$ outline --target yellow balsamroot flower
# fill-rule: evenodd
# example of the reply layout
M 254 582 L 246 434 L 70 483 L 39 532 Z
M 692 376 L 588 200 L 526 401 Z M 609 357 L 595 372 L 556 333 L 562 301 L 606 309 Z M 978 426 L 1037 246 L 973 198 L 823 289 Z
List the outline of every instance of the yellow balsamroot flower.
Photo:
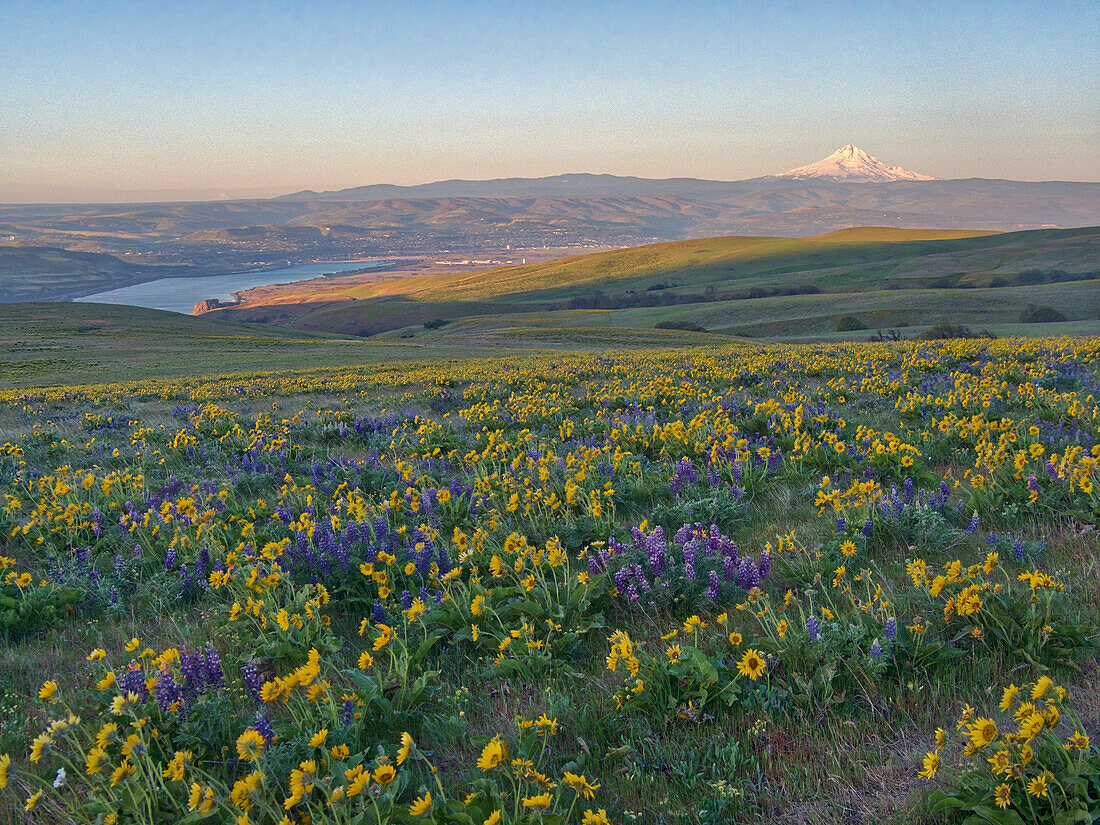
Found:
M 741 675 L 749 677 L 753 682 L 766 672 L 767 667 L 766 662 L 759 652 L 754 649 L 748 649 L 737 664 L 738 671 Z
M 127 652 L 132 652 L 137 650 L 140 645 L 140 641 L 138 637 L 132 637 L 130 641 L 127 644 L 124 649 Z
M 1038 679 L 1031 692 L 1031 699 L 1035 700 L 1043 698 L 1053 685 L 1053 681 L 1048 675 L 1043 675 Z
M 918 776 L 928 779 L 932 779 L 936 774 L 940 765 L 940 755 L 933 750 L 925 754 L 922 763 L 922 770 L 918 772 Z
M 6 788 L 8 781 L 8 772 L 11 762 L 11 758 L 9 754 L 2 754 L 0 757 L 0 790 Z
M 478 769 L 487 772 L 498 767 L 506 762 L 508 758 L 508 748 L 507 744 L 500 736 L 496 736 L 484 747 L 477 762 Z
M 257 770 L 235 783 L 230 793 L 230 801 L 239 809 L 246 812 L 251 809 L 257 800 L 258 793 L 262 785 L 264 774 L 263 770 Z M 241 818 L 246 824 L 248 819 L 246 814 Z
M 393 628 L 385 624 L 380 623 L 375 625 L 376 628 L 379 632 L 379 636 L 374 639 L 372 648 L 374 652 L 378 652 L 388 645 L 392 641 L 394 634 Z
M 997 734 L 998 730 L 994 720 L 987 718 L 979 718 L 968 726 L 967 735 L 974 747 L 979 749 L 985 747 L 990 744 Z
M 328 734 L 328 729 L 322 729 L 312 736 L 308 744 L 309 747 L 319 747 L 323 746 Z
M 213 787 L 205 787 L 195 781 L 190 787 L 188 799 L 188 810 L 193 811 L 197 811 L 204 814 L 209 812 L 213 808 L 215 801 L 215 793 Z
M 1041 797 L 1047 795 L 1047 788 L 1049 779 L 1052 774 L 1048 771 L 1032 779 L 1027 785 L 1027 793 L 1035 797 Z
M 396 778 L 397 774 L 396 770 L 392 765 L 384 764 L 376 768 L 372 774 L 374 781 L 383 786 L 389 785 Z
M 1012 769 L 1011 754 L 1006 750 L 1002 749 L 995 752 L 993 756 L 987 759 L 990 764 L 992 772 L 996 775 L 1008 775 Z
M 51 703 L 55 702 L 60 698 L 58 695 L 58 686 L 55 680 L 47 680 L 38 691 L 38 697 Z
M 162 771 L 162 777 L 174 781 L 182 781 L 184 777 L 184 771 L 186 766 L 193 758 L 193 753 L 190 751 L 176 751 L 173 757 Z
M 500 810 L 495 810 L 483 821 L 482 825 L 497 825 L 501 822 L 502 814 Z
M 1003 712 L 1007 711 L 1013 706 L 1020 691 L 1019 687 L 1013 683 L 1008 686 L 1004 689 L 1001 701 L 999 705 L 999 710 Z
M 43 795 L 43 790 L 39 790 L 27 798 L 24 807 L 24 811 L 28 812 L 34 809 Z
M 418 797 L 409 807 L 409 814 L 412 816 L 418 816 L 423 814 L 430 809 L 432 800 L 430 792 L 426 791 L 422 797 Z
M 373 664 L 373 658 L 369 651 L 363 651 L 360 655 L 357 665 L 359 669 L 364 670 L 370 668 Z
M 288 810 L 295 805 L 307 794 L 312 792 L 316 779 L 317 766 L 315 760 L 306 760 L 301 762 L 298 768 L 291 771 L 288 784 L 292 795 L 284 803 L 284 808 Z
M 486 601 L 483 595 L 477 595 L 472 601 L 470 607 L 471 614 L 475 616 L 480 616 L 484 610 Z
M 139 703 L 140 699 L 139 695 L 132 691 L 123 696 L 121 695 L 114 697 L 110 705 L 111 712 L 115 715 L 123 715 L 129 712 L 135 706 Z
M 728 639 L 729 643 L 733 646 L 738 646 L 742 643 L 743 639 L 742 635 L 738 632 L 734 631 L 729 634 Z
M 697 615 L 693 615 L 686 620 L 683 625 L 683 629 L 685 633 L 690 633 L 706 627 L 708 624 Z
M 131 763 L 128 757 L 112 772 L 109 784 L 112 788 L 117 786 L 121 782 L 128 777 L 136 774 L 136 767 Z
M 87 655 L 86 660 L 90 662 L 102 660 L 106 657 L 106 651 L 101 648 L 96 648 Z
M 1026 741 L 1030 741 L 1040 734 L 1044 728 L 1046 723 L 1046 718 L 1044 714 L 1040 712 L 1035 712 L 1030 715 L 1020 723 L 1019 736 Z
M 1050 705 L 1046 712 L 1048 729 L 1054 729 L 1060 722 L 1060 712 L 1056 705 Z
M 47 732 L 43 732 L 36 737 L 33 741 L 29 757 L 32 763 L 36 763 L 40 761 L 44 755 L 48 753 L 54 744 L 53 736 Z
M 600 784 L 596 783 L 590 783 L 584 775 L 578 775 L 567 771 L 563 776 L 562 781 L 563 785 L 567 786 L 574 790 L 578 795 L 588 800 L 593 799 L 595 790 L 599 790 Z
M 600 809 L 596 811 L 585 810 L 582 819 L 582 825 L 612 825 L 604 809 Z
M 426 614 L 426 607 L 424 603 L 420 598 L 415 598 L 409 608 L 403 611 L 410 623 L 418 620 Z
M 539 795 L 522 798 L 522 805 L 524 808 L 541 810 L 547 808 L 551 804 L 552 796 L 549 791 Z
M 403 732 L 400 736 L 400 746 L 397 755 L 397 764 L 401 765 L 407 760 L 412 750 L 415 746 L 414 740 L 408 732 Z
M 1075 749 L 1081 753 L 1089 749 L 1090 737 L 1079 732 L 1076 732 L 1068 738 L 1065 746 L 1067 750 L 1071 749 Z M 0 784 L 0 788 L 2 788 L 3 784 Z
M 236 749 L 241 760 L 256 761 L 262 756 L 266 744 L 266 740 L 261 733 L 254 729 L 250 728 L 243 732 L 236 742 Z
M 1006 809 L 1010 804 L 1010 786 L 1002 783 L 995 788 L 994 795 L 995 804 L 1002 809 Z

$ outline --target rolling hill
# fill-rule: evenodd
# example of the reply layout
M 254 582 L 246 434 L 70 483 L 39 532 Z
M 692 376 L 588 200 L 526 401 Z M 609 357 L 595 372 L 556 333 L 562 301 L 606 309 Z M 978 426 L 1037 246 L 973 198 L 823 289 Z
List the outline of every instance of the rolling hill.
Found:
M 187 273 L 187 267 L 138 265 L 129 263 L 109 254 L 74 251 L 56 247 L 16 246 L 0 246 L 0 303 L 35 300 L 62 300 L 163 277 Z
M 835 319 L 845 314 L 843 304 L 858 294 L 861 310 L 876 316 L 886 326 L 923 323 L 921 306 L 958 307 L 957 316 L 939 319 L 973 323 L 1010 322 L 1030 303 L 1050 305 L 1057 295 L 1065 296 L 1058 309 L 1070 319 L 1095 319 L 1100 292 L 1100 229 L 1048 230 L 996 234 L 970 231 L 904 230 L 880 227 L 838 231 L 808 238 L 722 237 L 658 244 L 472 273 L 459 273 L 391 280 L 382 283 L 299 292 L 290 287 L 267 301 L 216 312 L 217 317 L 278 322 L 306 329 L 369 335 L 419 326 L 427 321 L 582 310 L 611 311 L 626 327 L 651 326 L 658 321 L 707 316 L 706 328 L 731 328 L 731 324 L 715 324 L 714 313 L 725 313 L 731 318 L 747 311 L 762 323 L 776 307 L 763 302 L 785 299 L 805 315 Z M 888 311 L 903 300 L 912 305 L 912 319 Z

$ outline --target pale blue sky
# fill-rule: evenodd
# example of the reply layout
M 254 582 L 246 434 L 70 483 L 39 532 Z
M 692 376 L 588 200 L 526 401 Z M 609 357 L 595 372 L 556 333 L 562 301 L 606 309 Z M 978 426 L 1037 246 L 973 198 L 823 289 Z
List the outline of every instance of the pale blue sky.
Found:
M 65 2 L 0 0 L 0 201 L 142 198 L 262 194 L 368 184 L 585 172 L 736 179 L 766 174 L 817 160 L 849 141 L 889 163 L 938 176 L 1098 180 L 1100 171 L 1100 4 L 1053 2 L 767 2 L 438 2 Z

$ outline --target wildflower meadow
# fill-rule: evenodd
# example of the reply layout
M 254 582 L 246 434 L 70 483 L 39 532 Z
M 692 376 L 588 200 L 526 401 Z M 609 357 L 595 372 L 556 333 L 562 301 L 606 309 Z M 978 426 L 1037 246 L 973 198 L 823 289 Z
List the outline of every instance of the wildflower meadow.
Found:
M 0 818 L 3 822 L 281 825 L 824 822 L 1086 823 L 1100 821 L 1100 537 L 1100 339 L 1067 338 L 725 347 L 380 364 L 188 379 L 0 391 L 0 691 Z

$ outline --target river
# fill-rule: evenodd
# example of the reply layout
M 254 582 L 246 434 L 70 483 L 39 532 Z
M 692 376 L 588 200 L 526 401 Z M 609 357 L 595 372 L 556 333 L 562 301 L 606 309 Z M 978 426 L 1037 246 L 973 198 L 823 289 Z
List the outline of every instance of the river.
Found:
M 317 262 L 261 271 L 251 271 L 214 276 L 164 278 L 73 299 L 82 302 L 129 305 L 189 314 L 200 301 L 207 299 L 217 299 L 224 302 L 234 301 L 234 293 L 261 286 L 292 283 L 313 279 L 328 274 L 377 268 L 393 264 L 391 260 L 372 260 L 368 261 L 349 261 Z

